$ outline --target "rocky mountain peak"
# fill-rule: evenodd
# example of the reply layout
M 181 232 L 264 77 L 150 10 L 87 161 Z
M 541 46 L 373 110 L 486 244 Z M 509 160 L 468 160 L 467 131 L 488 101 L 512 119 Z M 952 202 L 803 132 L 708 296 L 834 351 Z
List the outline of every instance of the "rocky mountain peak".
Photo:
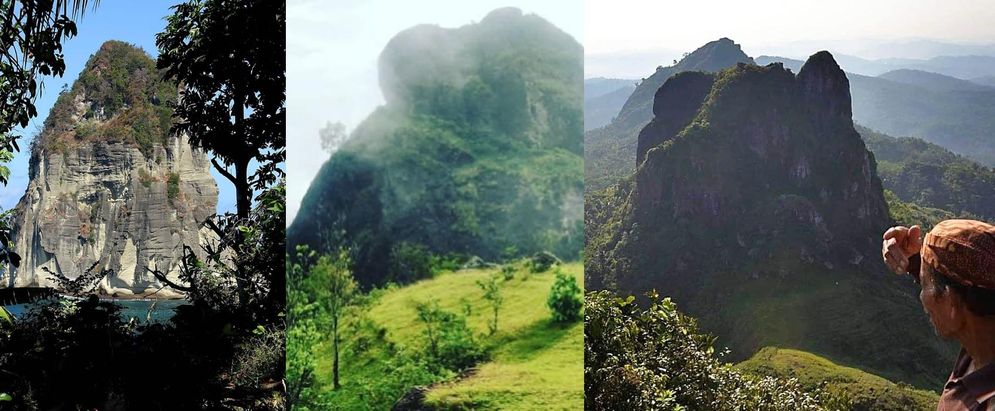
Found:
M 157 291 L 156 297 L 177 297 L 153 277 L 149 270 L 157 270 L 176 279 L 184 244 L 197 251 L 212 238 L 200 229 L 202 223 L 216 212 L 218 187 L 209 172 L 211 165 L 205 153 L 192 147 L 185 136 L 170 135 L 172 108 L 178 94 L 175 85 L 162 80 L 153 60 L 143 51 L 124 42 L 108 41 L 93 55 L 71 88 L 62 92 L 32 145 L 28 187 L 14 211 L 14 245 L 23 258 L 21 266 L 0 280 L 3 286 L 54 286 L 49 271 L 73 278 L 90 269 L 112 271 L 99 285 L 99 292 L 109 296 L 134 297 Z
M 850 88 L 849 82 L 844 72 L 839 66 L 831 54 L 826 51 L 821 51 L 809 57 L 798 73 L 798 80 L 809 104 L 815 106 L 827 116 L 846 121 L 851 121 L 852 115 Z
M 648 150 L 672 138 L 692 121 L 710 91 L 715 80 L 715 75 L 703 72 L 683 72 L 675 75 L 666 81 L 656 93 L 653 106 L 654 118 L 640 133 L 638 137 L 637 156 L 637 165 L 643 161 Z
M 139 148 L 145 155 L 151 155 L 155 147 L 162 147 L 169 144 L 172 109 L 171 105 L 176 102 L 178 93 L 176 85 L 163 79 L 152 58 L 140 48 L 124 42 L 112 40 L 104 43 L 97 52 L 90 57 L 81 73 L 72 86 L 61 93 L 45 121 L 43 130 L 33 143 L 36 147 L 54 151 L 63 151 L 96 142 L 115 142 L 126 143 Z
M 601 192 L 595 206 L 586 208 L 586 284 L 636 295 L 653 289 L 674 299 L 733 351 L 731 358 L 744 358 L 764 346 L 793 346 L 879 370 L 882 374 L 933 378 L 949 356 L 948 348 L 936 341 L 916 302 L 912 284 L 887 273 L 879 257 L 880 235 L 891 223 L 875 162 L 850 120 L 847 79 L 827 52 L 814 55 L 797 76 L 780 65 L 737 64 L 714 75 L 688 74 L 675 76 L 661 87 L 654 100 L 655 117 L 639 134 L 640 152 L 644 157 L 633 176 Z M 900 352 L 881 340 L 879 332 L 865 326 L 883 318 L 904 324 L 891 338 L 913 348 Z
M 723 37 L 723 38 L 707 43 L 692 52 L 683 58 L 675 67 L 680 71 L 718 71 L 739 63 L 752 63 L 753 61 L 747 54 L 743 52 L 741 46 L 729 38 Z

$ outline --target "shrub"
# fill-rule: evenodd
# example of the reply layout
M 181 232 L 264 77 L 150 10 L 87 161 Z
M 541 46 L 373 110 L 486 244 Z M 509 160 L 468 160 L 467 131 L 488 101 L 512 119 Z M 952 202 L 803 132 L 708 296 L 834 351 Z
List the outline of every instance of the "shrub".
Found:
M 472 366 L 486 357 L 482 348 L 473 337 L 472 332 L 466 324 L 466 316 L 444 310 L 439 307 L 438 299 L 427 302 L 419 303 L 416 307 L 418 318 L 425 326 L 424 334 L 427 340 L 426 353 L 431 362 L 432 368 L 454 371 L 465 369 Z
M 506 264 L 501 267 L 501 274 L 502 274 L 505 281 L 509 281 L 513 279 L 514 277 L 515 271 L 516 271 L 514 266 L 509 264 Z
M 229 374 L 231 381 L 238 386 L 257 387 L 265 383 L 274 383 L 268 379 L 274 375 L 280 375 L 279 369 L 283 367 L 285 362 L 284 354 L 285 350 L 284 346 L 285 334 L 282 330 L 278 329 L 259 326 L 252 335 L 236 347 L 234 359 Z
M 172 172 L 174 173 L 170 173 L 167 182 L 167 195 L 168 199 L 172 201 L 176 199 L 179 193 L 179 185 L 180 177 L 178 173 Z
M 389 259 L 388 278 L 390 280 L 402 284 L 410 283 L 419 280 L 432 277 L 433 273 L 433 257 L 429 250 L 423 245 L 416 243 L 403 241 L 394 244 L 391 248 Z
M 547 306 L 551 309 L 554 322 L 566 323 L 580 320 L 583 303 L 580 288 L 577 284 L 575 277 L 565 274 L 557 270 L 555 279 L 550 291 L 547 301 Z
M 587 293 L 585 324 L 585 408 L 592 410 L 615 409 L 732 409 L 797 410 L 848 409 L 847 400 L 828 395 L 818 390 L 804 392 L 797 380 L 741 374 L 715 357 L 714 337 L 699 332 L 695 320 L 677 311 L 676 305 L 668 298 L 662 300 L 655 294 L 649 295 L 649 308 L 641 309 L 634 302 L 634 297 L 619 298 L 606 291 Z

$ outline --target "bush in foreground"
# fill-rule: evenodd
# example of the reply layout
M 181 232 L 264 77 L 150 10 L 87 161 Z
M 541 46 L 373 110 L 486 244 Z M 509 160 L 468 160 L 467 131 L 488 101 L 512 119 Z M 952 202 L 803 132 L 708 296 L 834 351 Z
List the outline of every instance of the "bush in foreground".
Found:
M 845 399 L 828 395 L 817 389 L 810 392 L 804 391 L 796 380 L 740 374 L 729 365 L 718 360 L 713 346 L 714 337 L 699 332 L 695 320 L 679 312 L 672 301 L 651 293 L 648 308 L 640 308 L 633 297 L 622 299 L 606 291 L 587 293 L 585 312 L 585 408 L 591 410 L 615 409 L 768 410 L 812 410 L 849 408 Z
M 581 288 L 577 284 L 576 278 L 557 270 L 555 279 L 550 291 L 547 301 L 547 305 L 552 312 L 552 317 L 554 322 L 563 323 L 568 323 L 580 320 L 583 304 Z

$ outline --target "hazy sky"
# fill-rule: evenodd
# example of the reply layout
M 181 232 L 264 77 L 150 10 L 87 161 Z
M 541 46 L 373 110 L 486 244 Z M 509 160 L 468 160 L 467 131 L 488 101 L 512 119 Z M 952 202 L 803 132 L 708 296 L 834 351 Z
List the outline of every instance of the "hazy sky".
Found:
M 771 0 L 725 1 L 702 0 L 684 1 L 586 0 L 585 5 L 585 48 L 588 58 L 587 77 L 603 68 L 590 62 L 603 63 L 606 56 L 657 53 L 661 56 L 659 64 L 668 65 L 683 52 L 691 51 L 709 41 L 724 37 L 728 37 L 741 44 L 748 55 L 777 54 L 804 58 L 821 47 L 867 58 L 900 57 L 928 57 L 919 55 L 888 55 L 890 47 L 874 47 L 887 42 L 901 42 L 913 39 L 927 39 L 956 43 L 995 43 L 995 4 L 986 0 L 899 0 L 775 1 Z M 916 50 L 896 50 L 892 52 L 912 53 Z
M 288 224 L 292 222 L 310 182 L 329 155 L 320 148 L 318 130 L 328 122 L 342 121 L 350 131 L 376 107 L 383 103 L 376 72 L 377 58 L 388 41 L 398 32 L 418 24 L 437 24 L 443 27 L 453 28 L 479 21 L 489 12 L 500 7 L 518 7 L 526 13 L 538 14 L 573 36 L 581 43 L 584 23 L 582 2 L 575 0 L 477 0 L 473 1 L 443 0 L 402 1 L 390 0 L 288 0 L 287 80 L 288 144 Z
M 18 130 L 26 136 L 19 141 L 21 150 L 8 166 L 11 170 L 10 184 L 0 189 L 0 205 L 6 210 L 14 207 L 26 190 L 28 179 L 29 142 L 40 130 L 63 85 L 71 85 L 79 75 L 88 59 L 106 40 L 120 40 L 139 46 L 154 58 L 158 55 L 154 36 L 165 27 L 164 17 L 171 14 L 170 6 L 177 4 L 179 0 L 146 0 L 140 1 L 118 0 L 101 0 L 95 10 L 89 10 L 85 16 L 77 22 L 78 36 L 65 42 L 64 49 L 66 68 L 64 78 L 47 77 L 42 80 L 44 89 L 36 104 L 39 114 L 25 130 Z M 235 210 L 234 190 L 230 182 L 211 169 L 219 188 L 218 211 L 222 212 Z

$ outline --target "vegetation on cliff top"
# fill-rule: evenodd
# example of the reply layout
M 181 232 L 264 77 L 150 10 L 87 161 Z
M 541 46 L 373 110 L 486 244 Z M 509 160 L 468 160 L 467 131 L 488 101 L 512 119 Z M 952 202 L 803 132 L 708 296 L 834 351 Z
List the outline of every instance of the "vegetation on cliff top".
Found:
M 165 144 L 168 140 L 172 121 L 173 105 L 177 100 L 177 88 L 174 83 L 163 80 L 154 60 L 144 51 L 128 43 L 113 40 L 104 43 L 98 51 L 90 57 L 79 77 L 70 88 L 62 91 L 44 124 L 44 129 L 33 144 L 43 149 L 63 152 L 71 148 L 95 142 L 109 142 L 130 143 L 136 145 L 146 156 L 150 156 L 155 146 Z

